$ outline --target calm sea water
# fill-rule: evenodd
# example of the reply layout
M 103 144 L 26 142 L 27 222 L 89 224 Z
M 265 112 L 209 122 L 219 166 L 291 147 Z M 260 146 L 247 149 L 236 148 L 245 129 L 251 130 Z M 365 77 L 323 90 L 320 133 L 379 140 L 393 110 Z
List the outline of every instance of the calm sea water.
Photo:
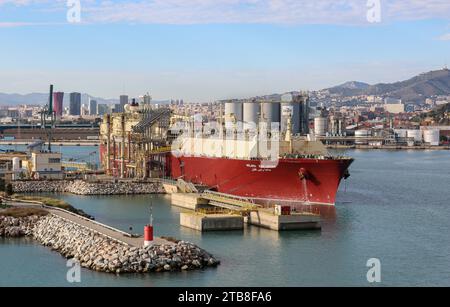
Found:
M 336 218 L 324 221 L 322 231 L 296 231 L 279 233 L 255 227 L 248 227 L 243 231 L 210 233 L 202 234 L 179 226 L 179 209 L 171 207 L 168 196 L 135 196 L 83 197 L 68 195 L 57 196 L 95 216 L 98 220 L 126 230 L 131 226 L 137 231 L 141 231 L 147 220 L 149 205 L 153 201 L 156 235 L 168 235 L 194 242 L 212 253 L 223 262 L 217 269 L 193 272 L 117 276 L 83 270 L 79 286 L 346 286 L 370 286 L 366 278 L 368 258 L 378 258 L 381 262 L 382 286 L 450 286 L 450 151 L 348 151 L 356 160 L 351 169 L 352 176 L 341 187 L 336 208 Z M 66 282 L 66 261 L 58 254 L 28 239 L 0 239 L 0 286 L 74 286 Z M 72 150 L 79 152 L 79 148 L 67 149 L 67 155 Z M 84 149 L 89 153 L 92 149 Z

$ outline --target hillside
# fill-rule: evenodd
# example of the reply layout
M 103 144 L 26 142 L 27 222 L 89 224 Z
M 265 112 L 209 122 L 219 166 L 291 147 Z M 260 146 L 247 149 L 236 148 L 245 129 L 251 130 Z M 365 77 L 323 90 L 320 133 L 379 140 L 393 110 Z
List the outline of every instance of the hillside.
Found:
M 416 76 L 408 80 L 392 83 L 382 83 L 366 86 L 347 86 L 356 82 L 350 82 L 343 85 L 327 89 L 330 93 L 344 96 L 367 95 L 372 95 L 387 96 L 400 99 L 406 102 L 423 102 L 428 97 L 439 95 L 450 95 L 450 70 L 446 69 L 433 71 Z
M 427 114 L 425 115 L 428 117 L 432 117 L 435 122 L 436 123 L 440 125 L 448 125 L 450 124 L 450 120 L 449 116 L 450 112 L 450 103 L 443 105 L 436 108 Z

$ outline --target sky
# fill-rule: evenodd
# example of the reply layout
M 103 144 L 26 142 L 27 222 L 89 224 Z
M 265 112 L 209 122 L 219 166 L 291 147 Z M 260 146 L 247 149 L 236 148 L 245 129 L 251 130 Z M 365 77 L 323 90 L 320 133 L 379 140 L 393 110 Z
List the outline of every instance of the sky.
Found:
M 0 92 L 17 93 L 46 92 L 50 83 L 54 84 L 56 90 L 85 92 L 97 97 L 116 98 L 123 93 L 135 98 L 148 92 L 156 99 L 182 99 L 193 102 L 204 102 L 220 99 L 248 97 L 297 90 L 316 90 L 355 80 L 369 83 L 390 82 L 407 79 L 419 73 L 442 68 L 450 62 L 450 0 L 177 0 L 121 0 L 117 1 L 75 0 L 0 0 Z

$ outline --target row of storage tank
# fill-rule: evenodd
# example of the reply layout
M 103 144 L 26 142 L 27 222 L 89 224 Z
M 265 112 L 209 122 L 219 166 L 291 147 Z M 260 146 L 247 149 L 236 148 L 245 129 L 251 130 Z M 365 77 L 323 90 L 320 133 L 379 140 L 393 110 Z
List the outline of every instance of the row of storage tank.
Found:
M 412 141 L 415 143 L 423 143 L 428 144 L 432 146 L 439 146 L 440 140 L 440 130 L 436 129 L 394 129 L 395 137 L 400 140 L 403 139 L 408 141 Z M 355 130 L 355 136 L 357 140 L 356 140 L 355 144 L 360 145 L 367 144 L 366 138 L 372 136 L 372 131 L 365 129 Z M 361 138 L 360 142 L 357 138 Z
M 231 127 L 235 122 L 243 122 L 244 129 L 250 129 L 254 123 L 258 125 L 261 121 L 266 123 L 270 127 L 271 123 L 279 123 L 283 133 L 287 130 L 288 123 L 290 117 L 291 125 L 291 130 L 292 134 L 305 134 L 309 133 L 309 100 L 307 95 L 298 95 L 286 94 L 281 96 L 281 101 L 260 101 L 256 100 L 240 101 L 233 101 L 225 102 L 225 120 L 226 126 Z
M 397 137 L 400 138 L 405 138 L 414 139 L 414 142 L 422 142 L 428 144 L 432 146 L 439 146 L 440 140 L 440 130 L 438 129 L 430 129 L 426 128 L 428 129 L 395 129 L 394 131 Z
M 322 117 L 318 117 L 314 118 L 314 134 L 317 136 L 323 136 L 332 135 L 341 136 L 345 134 L 346 132 L 344 124 L 344 120 L 341 118 L 337 118 L 333 116 L 329 118 L 321 116 Z

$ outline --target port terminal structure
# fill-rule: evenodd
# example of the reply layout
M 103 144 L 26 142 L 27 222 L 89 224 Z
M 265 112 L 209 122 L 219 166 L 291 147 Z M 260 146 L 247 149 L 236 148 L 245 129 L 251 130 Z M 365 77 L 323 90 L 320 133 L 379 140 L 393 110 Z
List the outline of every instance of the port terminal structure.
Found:
M 168 175 L 169 171 L 167 163 L 167 156 L 170 151 L 171 137 L 169 128 L 170 126 L 171 110 L 167 108 L 152 109 L 148 108 L 144 108 L 133 102 L 132 104 L 126 105 L 125 112 L 111 115 L 107 113 L 100 127 L 100 158 L 103 168 L 107 175 L 119 178 L 142 178 L 140 179 L 164 177 Z
M 166 192 L 171 195 L 171 201 L 172 205 L 182 208 L 186 211 L 180 213 L 180 224 L 185 227 L 204 232 L 209 231 L 242 230 L 245 224 L 261 227 L 276 231 L 291 230 L 316 230 L 321 228 L 321 218 L 319 214 L 307 210 L 299 211 L 293 211 L 291 207 L 285 207 L 276 205 L 270 206 L 262 206 L 242 197 L 205 190 L 204 186 L 195 186 L 180 179 L 176 181 L 164 179 L 162 183 Z
M 167 193 L 171 194 L 172 204 L 189 211 L 180 213 L 180 221 L 182 225 L 202 231 L 243 229 L 245 223 L 278 231 L 288 229 L 320 229 L 320 214 L 304 211 L 298 212 L 293 208 L 274 204 L 264 206 L 256 204 L 246 198 L 210 191 L 210 187 L 196 185 L 177 176 L 175 181 L 167 178 L 173 178 L 171 171 L 171 146 L 174 140 L 178 137 L 177 132 L 170 128 L 179 120 L 191 122 L 193 118 L 174 115 L 172 110 L 163 106 L 155 107 L 143 106 L 134 102 L 124 107 L 124 112 L 105 115 L 100 127 L 100 159 L 106 176 L 123 180 L 130 178 L 142 180 L 155 179 L 160 180 Z

